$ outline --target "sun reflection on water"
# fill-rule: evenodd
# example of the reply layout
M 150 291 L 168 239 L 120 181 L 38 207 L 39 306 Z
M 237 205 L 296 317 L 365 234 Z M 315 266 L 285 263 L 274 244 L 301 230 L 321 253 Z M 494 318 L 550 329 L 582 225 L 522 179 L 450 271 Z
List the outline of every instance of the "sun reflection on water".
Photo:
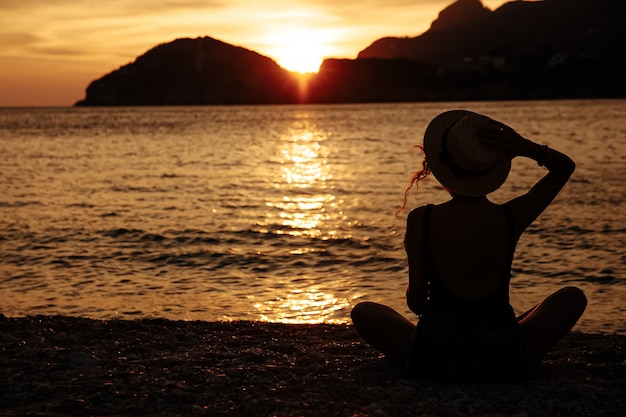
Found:
M 322 235 L 322 231 L 317 227 L 325 220 L 330 219 L 330 215 L 326 212 L 326 207 L 330 206 L 334 206 L 334 196 L 326 194 L 309 197 L 302 196 L 292 197 L 284 196 L 282 201 L 276 202 L 267 202 L 266 206 L 275 208 L 279 210 L 278 217 L 282 226 L 286 226 L 286 228 L 274 232 L 278 234 L 288 234 L 296 236 L 301 236 L 318 237 Z M 327 233 L 334 235 L 333 230 Z
M 288 130 L 286 134 L 282 136 L 277 153 L 279 158 L 280 168 L 280 174 L 274 182 L 274 187 L 282 191 L 281 196 L 277 199 L 268 199 L 265 206 L 272 209 L 265 214 L 268 224 L 281 227 L 271 232 L 278 234 L 286 234 L 297 236 L 331 238 L 337 235 L 333 222 L 341 216 L 336 197 L 329 191 L 328 183 L 332 178 L 331 172 L 327 159 L 328 149 L 325 144 L 329 136 L 324 132 L 305 125 L 298 125 Z
M 257 303 L 253 306 L 259 311 L 261 320 L 266 321 L 296 324 L 331 323 L 343 323 L 345 320 L 333 317 L 337 311 L 351 307 L 350 299 L 338 297 L 320 290 L 317 286 L 313 286 L 306 289 L 293 289 L 283 297 L 278 297 L 274 300 L 263 303 Z
M 330 177 L 326 171 L 326 160 L 319 154 L 322 150 L 322 144 L 318 141 L 326 139 L 317 135 L 310 131 L 296 132 L 291 134 L 288 141 L 284 142 L 281 154 L 283 159 L 282 172 L 285 182 L 297 188 L 311 188 L 315 182 L 325 183 Z
M 330 151 L 328 134 L 303 121 L 299 121 L 281 137 L 277 145 L 276 155 L 279 169 L 272 185 L 279 193 L 268 196 L 265 204 L 268 210 L 265 215 L 266 233 L 289 235 L 303 240 L 293 240 L 297 247 L 287 252 L 292 256 L 305 256 L 327 251 L 325 247 L 320 247 L 320 241 L 336 238 L 341 222 L 345 221 L 345 217 L 340 208 L 342 202 L 333 194 L 331 185 L 332 173 L 328 160 Z M 261 320 L 275 322 L 298 323 L 342 322 L 346 319 L 335 319 L 346 315 L 336 312 L 350 308 L 351 300 L 334 294 L 310 281 L 305 268 L 293 272 L 302 284 L 293 286 L 284 293 L 274 294 L 269 299 L 259 300 L 254 305 Z

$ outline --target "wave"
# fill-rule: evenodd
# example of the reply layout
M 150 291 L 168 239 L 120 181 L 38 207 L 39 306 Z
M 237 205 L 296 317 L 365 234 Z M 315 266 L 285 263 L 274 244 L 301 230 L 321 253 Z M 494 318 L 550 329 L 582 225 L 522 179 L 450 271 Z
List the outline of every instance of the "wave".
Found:
M 343 238 L 307 237 L 250 229 L 210 233 L 195 229 L 154 233 L 139 229 L 116 228 L 98 232 L 103 238 L 113 240 L 100 244 L 115 250 L 98 255 L 105 258 L 96 261 L 115 261 L 134 264 L 128 268 L 150 269 L 157 268 L 189 268 L 207 271 L 239 271 L 254 275 L 264 274 L 277 275 L 283 274 L 316 276 L 321 271 L 351 270 L 371 274 L 379 272 L 396 272 L 405 269 L 403 255 L 386 242 L 374 240 L 364 241 L 353 238 Z M 66 256 L 61 261 L 70 261 Z
M 0 201 L 0 208 L 17 208 L 29 206 L 42 206 L 46 205 L 44 203 L 40 201 L 27 200 L 25 201 L 19 200 L 17 201 Z

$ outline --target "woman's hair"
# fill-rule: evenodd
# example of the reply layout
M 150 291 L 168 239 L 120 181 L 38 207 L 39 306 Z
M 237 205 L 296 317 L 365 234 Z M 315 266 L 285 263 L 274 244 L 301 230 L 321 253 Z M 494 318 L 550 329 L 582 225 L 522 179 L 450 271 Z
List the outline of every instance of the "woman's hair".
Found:
M 406 207 L 409 194 L 414 185 L 417 189 L 419 185 L 419 181 L 427 181 L 429 175 L 431 171 L 428 165 L 426 158 L 424 157 L 422 164 L 422 169 L 419 171 L 414 173 L 408 186 L 405 191 L 404 196 L 403 204 L 396 213 L 397 217 Z M 414 147 L 420 149 L 423 154 L 424 150 L 423 145 L 415 145 Z

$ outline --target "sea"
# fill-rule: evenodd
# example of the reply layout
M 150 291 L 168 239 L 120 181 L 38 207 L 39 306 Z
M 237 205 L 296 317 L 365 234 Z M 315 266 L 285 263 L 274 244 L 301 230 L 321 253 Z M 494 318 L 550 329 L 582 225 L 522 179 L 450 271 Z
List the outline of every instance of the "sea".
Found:
M 418 148 L 428 121 L 448 109 L 472 109 L 508 124 L 525 137 L 565 152 L 577 162 L 577 171 L 555 200 L 521 237 L 514 261 L 510 295 L 513 307 L 520 314 L 563 286 L 578 286 L 590 299 L 587 311 L 575 328 L 583 332 L 626 334 L 626 100 L 573 100 L 559 101 L 463 102 L 380 104 L 76 108 L 0 108 L 0 313 L 8 317 L 57 314 L 102 319 L 156 318 L 215 321 L 252 320 L 291 323 L 348 323 L 353 305 L 366 300 L 388 304 L 412 320 L 418 319 L 406 306 L 407 265 L 403 244 L 406 216 L 411 207 L 446 201 L 450 197 L 434 178 L 409 194 L 407 208 L 398 214 L 411 175 L 421 167 L 422 155 Z M 528 159 L 516 158 L 508 181 L 489 198 L 500 204 L 527 192 L 547 171 Z

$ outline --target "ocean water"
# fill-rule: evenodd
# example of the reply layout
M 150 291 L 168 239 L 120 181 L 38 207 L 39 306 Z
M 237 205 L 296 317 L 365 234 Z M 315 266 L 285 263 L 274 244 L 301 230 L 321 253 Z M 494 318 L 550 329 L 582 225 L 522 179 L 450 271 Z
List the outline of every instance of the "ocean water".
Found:
M 427 122 L 443 110 L 463 108 L 481 112 L 511 125 L 525 136 L 565 152 L 577 162 L 577 171 L 555 201 L 520 239 L 513 267 L 511 302 L 516 311 L 523 312 L 560 287 L 572 284 L 585 290 L 590 307 L 576 329 L 589 332 L 626 333 L 626 193 L 626 100 L 596 100 L 592 101 L 552 101 L 283 106 L 242 106 L 123 108 L 36 108 L 0 109 L 0 312 L 8 316 L 59 314 L 106 319 L 152 317 L 186 320 L 222 320 L 247 319 L 286 322 L 348 322 L 351 307 L 361 300 L 383 301 L 415 320 L 404 302 L 407 272 L 403 241 L 406 214 L 395 216 L 411 174 L 419 168 L 422 156 L 412 145 L 420 143 Z M 546 172 L 530 160 L 515 160 L 508 182 L 490 198 L 501 203 L 524 192 Z M 433 179 L 410 195 L 409 206 L 446 201 L 448 196 Z

